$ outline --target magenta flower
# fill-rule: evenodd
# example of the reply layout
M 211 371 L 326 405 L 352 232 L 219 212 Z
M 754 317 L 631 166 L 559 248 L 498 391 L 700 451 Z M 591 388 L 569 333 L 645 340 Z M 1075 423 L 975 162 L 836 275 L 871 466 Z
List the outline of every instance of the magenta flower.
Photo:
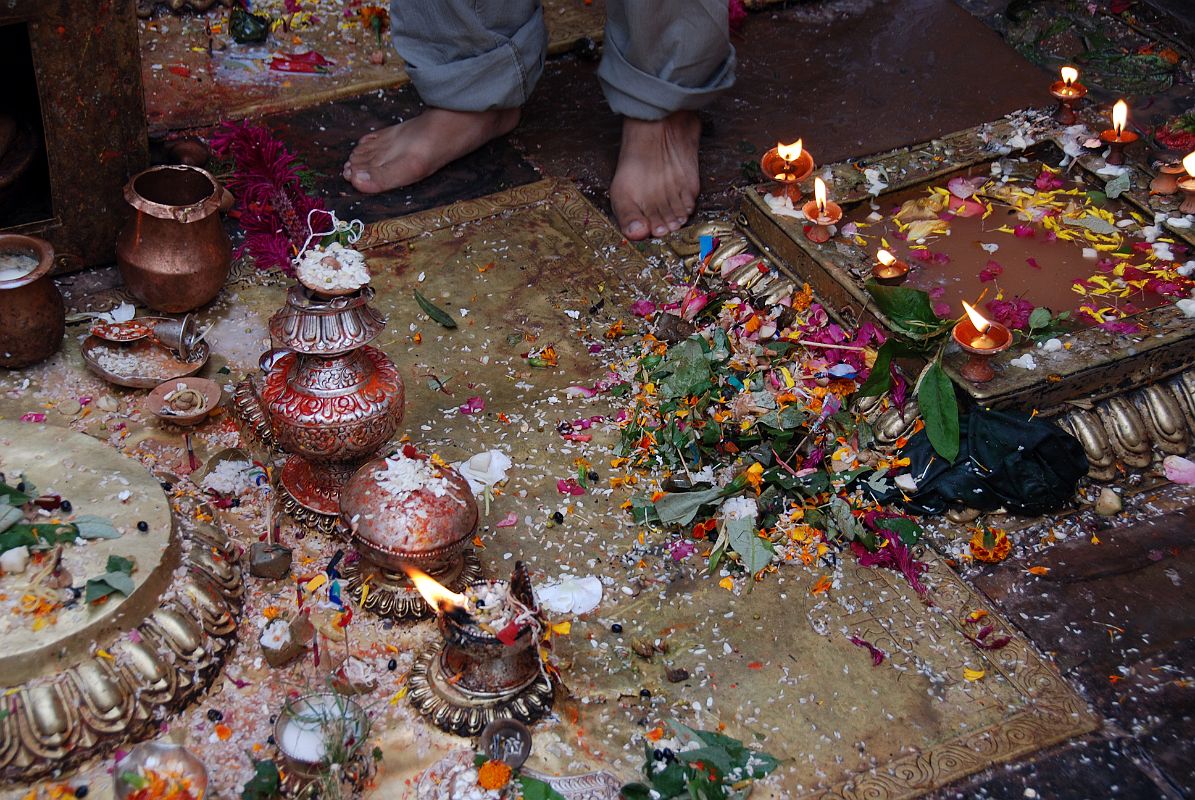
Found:
M 485 408 L 485 401 L 479 396 L 473 396 L 468 399 L 465 404 L 461 405 L 458 409 L 461 414 L 470 415 L 483 412 Z
M 656 312 L 657 308 L 655 303 L 646 299 L 641 299 L 634 302 L 631 306 L 630 311 L 636 316 L 647 318 Z
M 989 260 L 983 269 L 979 272 L 979 278 L 981 282 L 987 282 L 996 280 L 1003 272 L 1004 268 L 999 263 L 994 260 Z

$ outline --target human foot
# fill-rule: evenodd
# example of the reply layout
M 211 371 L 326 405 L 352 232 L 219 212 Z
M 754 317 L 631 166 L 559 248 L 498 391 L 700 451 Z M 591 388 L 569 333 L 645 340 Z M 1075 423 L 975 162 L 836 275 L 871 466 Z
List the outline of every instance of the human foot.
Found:
M 449 163 L 479 148 L 490 140 L 510 132 L 518 123 L 520 112 L 517 108 L 475 112 L 466 112 L 435 108 L 428 108 L 420 115 L 404 122 L 364 136 L 353 151 L 343 169 L 343 177 L 363 193 L 378 193 L 416 183 L 433 174 Z
M 610 189 L 612 208 L 623 234 L 630 240 L 642 240 L 650 235 L 660 237 L 683 226 L 693 211 L 699 190 L 698 149 L 700 134 L 700 122 L 696 113 L 691 111 L 678 111 L 661 120 L 648 121 L 625 118 L 618 164 Z

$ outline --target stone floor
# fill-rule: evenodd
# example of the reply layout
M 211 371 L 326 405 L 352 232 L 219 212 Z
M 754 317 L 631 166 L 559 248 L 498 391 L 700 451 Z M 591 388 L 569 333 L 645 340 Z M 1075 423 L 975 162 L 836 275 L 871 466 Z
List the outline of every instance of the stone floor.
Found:
M 1048 566 L 1058 578 L 1027 581 L 1027 561 L 1015 559 L 980 573 L 972 582 L 1057 663 L 1105 721 L 1101 732 L 1010 767 L 1001 767 L 938 793 L 941 798 L 1098 797 L 1195 797 L 1195 687 L 1181 677 L 1195 652 L 1195 612 L 1187 589 L 1195 580 L 1195 511 L 1179 508 L 1164 515 L 1097 531 L 1102 544 L 1095 548 L 1086 537 L 1071 538 L 1033 557 L 1032 565 Z M 860 157 L 970 126 L 1027 105 L 1044 103 L 1050 75 L 1020 58 L 989 27 L 950 0 L 832 0 L 752 15 L 735 39 L 740 58 L 739 87 L 704 114 L 702 216 L 728 216 L 735 206 L 735 188 L 751 181 L 749 169 L 765 146 L 800 136 L 821 162 Z M 338 176 L 354 136 L 417 112 L 420 102 L 411 90 L 371 95 L 271 119 L 302 158 L 324 175 L 318 184 L 341 212 L 373 221 L 490 193 L 548 175 L 572 178 L 601 208 L 608 208 L 605 191 L 616 157 L 619 124 L 602 102 L 593 61 L 571 56 L 551 61 L 518 131 L 455 164 L 434 180 L 382 197 L 357 196 Z M 1158 7 L 1187 8 L 1180 0 L 1157 0 Z M 1190 86 L 1178 86 L 1173 92 L 1188 100 Z M 984 2 L 989 11 L 1005 4 Z

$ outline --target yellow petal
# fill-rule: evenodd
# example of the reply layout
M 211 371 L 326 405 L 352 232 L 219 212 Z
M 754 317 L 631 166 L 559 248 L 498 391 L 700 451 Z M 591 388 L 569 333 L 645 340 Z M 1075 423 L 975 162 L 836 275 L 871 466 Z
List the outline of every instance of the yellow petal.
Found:
M 973 682 L 983 679 L 986 673 L 984 669 L 978 669 L 978 670 L 967 667 L 963 671 L 964 678 L 968 681 Z
M 719 586 L 730 592 L 733 588 L 733 582 L 730 577 L 726 577 L 719 581 Z
M 568 635 L 571 631 L 571 621 L 564 621 L 562 622 L 551 625 L 552 632 L 558 635 Z

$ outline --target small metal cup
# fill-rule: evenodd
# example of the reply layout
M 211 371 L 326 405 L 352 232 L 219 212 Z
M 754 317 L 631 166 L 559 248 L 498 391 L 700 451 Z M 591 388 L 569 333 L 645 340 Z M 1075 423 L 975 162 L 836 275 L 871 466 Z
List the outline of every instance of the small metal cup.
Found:
M 194 349 L 200 340 L 197 320 L 194 314 L 186 314 L 181 320 L 169 319 L 157 323 L 154 327 L 154 336 L 157 342 L 163 346 L 176 352 L 181 360 L 185 362 L 191 360 Z

